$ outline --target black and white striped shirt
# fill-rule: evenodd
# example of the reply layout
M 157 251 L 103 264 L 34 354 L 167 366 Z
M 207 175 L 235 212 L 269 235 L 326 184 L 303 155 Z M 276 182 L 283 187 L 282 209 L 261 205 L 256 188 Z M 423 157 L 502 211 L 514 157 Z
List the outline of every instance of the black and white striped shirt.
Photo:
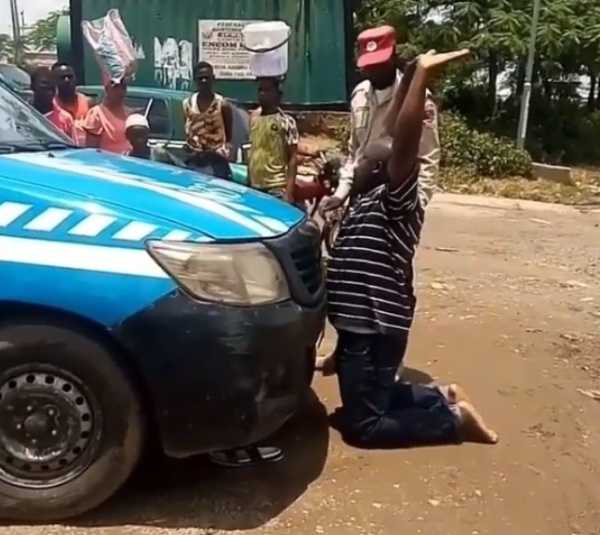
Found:
M 408 331 L 412 324 L 416 302 L 413 286 L 413 260 L 423 224 L 424 212 L 419 199 L 417 173 L 396 190 L 391 190 L 387 184 L 379 187 L 356 200 L 342 223 L 328 267 L 327 280 L 329 318 L 336 329 L 356 332 L 395 335 Z

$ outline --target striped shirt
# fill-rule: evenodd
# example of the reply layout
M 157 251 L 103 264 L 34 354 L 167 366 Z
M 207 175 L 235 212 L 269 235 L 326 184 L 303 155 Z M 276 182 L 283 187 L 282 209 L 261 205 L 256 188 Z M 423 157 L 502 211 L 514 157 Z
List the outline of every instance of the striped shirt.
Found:
M 329 318 L 336 329 L 357 332 L 393 335 L 408 331 L 412 324 L 416 302 L 413 285 L 413 260 L 423 224 L 424 212 L 419 199 L 417 173 L 393 192 L 386 183 L 356 200 L 342 223 L 328 267 L 327 280 Z

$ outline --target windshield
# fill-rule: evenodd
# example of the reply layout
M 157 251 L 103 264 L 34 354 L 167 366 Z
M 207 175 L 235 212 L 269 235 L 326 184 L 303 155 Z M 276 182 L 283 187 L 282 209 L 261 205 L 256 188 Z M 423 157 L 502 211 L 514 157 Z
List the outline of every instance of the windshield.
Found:
M 27 91 L 30 87 L 30 76 L 24 71 L 14 65 L 6 64 L 0 64 L 0 75 L 9 86 L 15 90 L 20 91 Z
M 65 148 L 73 146 L 72 142 L 60 132 L 48 121 L 34 109 L 6 88 L 0 86 L 0 155 L 10 152 L 43 150 Z

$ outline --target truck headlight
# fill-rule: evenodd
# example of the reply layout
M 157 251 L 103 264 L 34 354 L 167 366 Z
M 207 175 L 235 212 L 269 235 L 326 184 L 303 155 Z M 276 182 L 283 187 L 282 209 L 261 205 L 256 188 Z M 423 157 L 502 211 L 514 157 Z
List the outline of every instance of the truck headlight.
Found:
M 150 241 L 147 245 L 150 254 L 182 287 L 195 297 L 201 300 L 243 306 L 280 302 L 289 298 L 288 284 L 280 264 L 270 251 L 263 244 L 210 244 L 172 243 L 161 241 Z

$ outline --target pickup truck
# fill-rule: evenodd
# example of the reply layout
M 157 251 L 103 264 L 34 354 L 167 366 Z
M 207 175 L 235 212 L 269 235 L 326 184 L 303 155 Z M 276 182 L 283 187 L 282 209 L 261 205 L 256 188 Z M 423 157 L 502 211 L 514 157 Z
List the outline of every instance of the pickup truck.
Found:
M 315 346 L 325 322 L 325 295 L 318 229 L 299 209 L 245 187 L 161 164 L 75 147 L 18 96 L 0 85 L 0 373 L 0 517 L 28 521 L 57 520 L 81 514 L 108 499 L 129 477 L 151 436 L 157 436 L 165 454 L 179 458 L 253 444 L 275 433 L 297 410 L 309 390 L 314 366 Z
M 31 102 L 33 95 L 31 89 L 31 79 L 28 73 L 15 65 L 7 63 L 0 63 L 0 82 L 6 85 L 10 89 L 18 94 L 23 98 L 29 102 Z
M 184 91 L 134 86 L 129 86 L 127 92 L 126 105 L 132 112 L 144 115 L 148 120 L 150 127 L 150 138 L 152 144 L 165 145 L 172 150 L 182 149 L 185 142 L 185 120 L 183 112 L 183 101 L 191 95 Z M 249 113 L 236 102 L 230 100 L 233 111 L 233 124 L 232 141 L 233 151 L 236 156 L 249 141 Z M 104 95 L 104 88 L 100 86 L 82 86 L 77 89 L 89 98 L 92 103 L 98 103 Z

